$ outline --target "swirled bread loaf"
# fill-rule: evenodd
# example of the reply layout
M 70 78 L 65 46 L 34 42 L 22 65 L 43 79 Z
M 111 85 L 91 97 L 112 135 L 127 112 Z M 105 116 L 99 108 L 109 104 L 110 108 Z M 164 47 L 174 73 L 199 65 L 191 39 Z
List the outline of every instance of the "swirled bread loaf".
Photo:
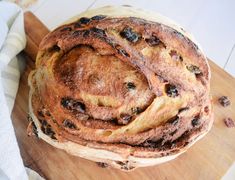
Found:
M 158 15 L 138 10 L 128 7 L 105 7 L 84 13 L 75 22 L 61 26 L 47 35 L 41 42 L 36 62 L 36 69 L 32 71 L 29 77 L 30 93 L 30 112 L 33 122 L 31 122 L 40 137 L 52 145 L 65 150 L 71 154 L 95 161 L 107 163 L 114 167 L 129 171 L 135 167 L 148 166 L 161 163 L 174 158 L 183 152 L 201 137 L 207 133 L 211 126 L 212 120 L 211 104 L 209 94 L 210 71 L 207 61 L 200 48 L 184 30 Z

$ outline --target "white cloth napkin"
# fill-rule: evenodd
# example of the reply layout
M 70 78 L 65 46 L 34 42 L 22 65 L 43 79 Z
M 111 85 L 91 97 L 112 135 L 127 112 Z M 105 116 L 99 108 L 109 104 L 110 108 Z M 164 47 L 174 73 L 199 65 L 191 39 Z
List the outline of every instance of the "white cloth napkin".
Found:
M 42 179 L 38 174 L 34 172 L 27 168 L 27 172 L 24 166 L 16 139 L 14 130 L 10 116 L 18 88 L 20 74 L 18 61 L 16 55 L 24 48 L 26 43 L 26 39 L 24 29 L 23 15 L 23 11 L 16 5 L 12 3 L 6 2 L 0 2 L 0 106 L 1 104 L 0 113 L 0 179 L 3 180 L 7 179 L 14 180 L 38 179 L 38 180 Z

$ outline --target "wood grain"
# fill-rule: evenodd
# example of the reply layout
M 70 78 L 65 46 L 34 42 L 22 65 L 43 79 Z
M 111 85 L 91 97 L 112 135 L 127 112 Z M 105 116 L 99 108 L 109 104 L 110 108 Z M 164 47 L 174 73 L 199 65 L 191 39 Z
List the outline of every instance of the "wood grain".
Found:
M 175 160 L 157 166 L 138 169 L 132 172 L 126 173 L 115 169 L 109 168 L 104 169 L 99 167 L 93 162 L 77 157 L 72 156 L 64 152 L 49 145 L 45 142 L 35 137 L 28 137 L 26 133 L 28 105 L 28 93 L 29 89 L 27 83 L 27 78 L 28 74 L 34 67 L 34 62 L 30 60 L 31 54 L 29 58 L 29 54 L 24 56 L 28 61 L 25 71 L 21 77 L 20 84 L 15 104 L 12 115 L 13 122 L 15 129 L 17 138 L 25 165 L 35 170 L 40 174 L 47 179 L 59 180 L 66 179 L 125 179 L 145 179 L 191 179 L 220 179 L 225 173 L 235 160 L 235 128 L 228 128 L 224 125 L 223 120 L 226 116 L 235 119 L 235 95 L 234 91 L 235 87 L 235 79 L 212 62 L 209 60 L 212 73 L 211 88 L 211 92 L 215 116 L 215 121 L 211 130 L 206 137 L 199 141 L 185 153 Z M 232 106 L 225 108 L 218 104 L 217 99 L 223 95 L 228 95 L 232 102 Z M 35 40 L 30 33 L 34 34 L 35 29 L 25 31 L 37 46 L 42 37 L 38 36 Z M 28 25 L 35 24 L 37 20 L 36 18 L 27 19 L 26 30 Z M 28 48 L 24 51 L 28 54 Z M 37 31 L 41 29 L 37 27 Z M 40 34 L 40 32 L 35 33 Z
M 25 30 L 27 42 L 25 50 L 24 50 L 27 54 L 32 60 L 35 60 L 36 58 L 37 53 L 39 44 L 44 36 L 49 33 L 49 31 L 47 27 L 32 13 L 28 11 L 29 12 L 25 12 L 24 17 Z

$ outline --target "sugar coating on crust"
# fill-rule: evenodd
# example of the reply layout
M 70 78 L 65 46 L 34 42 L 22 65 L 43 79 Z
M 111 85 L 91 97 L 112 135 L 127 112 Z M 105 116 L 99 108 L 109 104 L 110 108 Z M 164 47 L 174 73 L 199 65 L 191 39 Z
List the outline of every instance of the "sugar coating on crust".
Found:
M 157 158 L 176 154 L 180 152 L 197 138 L 209 130 L 212 121 L 211 104 L 209 97 L 209 90 L 210 72 L 206 58 L 196 44 L 184 34 L 173 28 L 161 23 L 136 17 L 114 17 L 107 15 L 98 14 L 92 17 L 83 17 L 72 23 L 64 25 L 56 29 L 45 37 L 40 45 L 35 69 L 31 74 L 29 81 L 31 89 L 31 101 L 32 113 L 38 121 L 38 125 L 42 133 L 59 143 L 71 142 L 97 149 L 102 149 L 119 154 L 126 159 L 130 156 L 141 158 Z

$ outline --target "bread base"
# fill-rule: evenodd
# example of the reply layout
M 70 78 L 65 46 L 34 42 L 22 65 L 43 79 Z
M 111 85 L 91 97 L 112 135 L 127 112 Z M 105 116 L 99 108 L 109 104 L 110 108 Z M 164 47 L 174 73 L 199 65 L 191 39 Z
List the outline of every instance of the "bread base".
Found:
M 32 78 L 33 72 L 31 72 L 29 76 L 29 84 L 30 88 L 29 97 L 29 114 L 31 117 L 36 127 L 38 137 L 42 139 L 48 143 L 49 144 L 57 148 L 64 150 L 70 154 L 84 158 L 92 161 L 106 163 L 112 167 L 123 170 L 124 171 L 129 171 L 134 169 L 138 167 L 142 167 L 151 166 L 163 163 L 171 160 L 176 158 L 178 156 L 183 153 L 189 148 L 197 141 L 199 140 L 206 135 L 211 128 L 213 121 L 210 121 L 209 125 L 206 127 L 208 128 L 196 137 L 194 137 L 194 139 L 178 152 L 176 154 L 172 154 L 165 156 L 153 158 L 143 158 L 132 156 L 124 157 L 117 153 L 106 150 L 93 148 L 86 146 L 81 145 L 70 141 L 64 142 L 57 142 L 59 141 L 53 139 L 42 132 L 40 127 L 40 123 L 38 119 L 34 113 L 33 114 L 32 101 L 32 96 L 34 92 L 34 87 L 32 83 Z

